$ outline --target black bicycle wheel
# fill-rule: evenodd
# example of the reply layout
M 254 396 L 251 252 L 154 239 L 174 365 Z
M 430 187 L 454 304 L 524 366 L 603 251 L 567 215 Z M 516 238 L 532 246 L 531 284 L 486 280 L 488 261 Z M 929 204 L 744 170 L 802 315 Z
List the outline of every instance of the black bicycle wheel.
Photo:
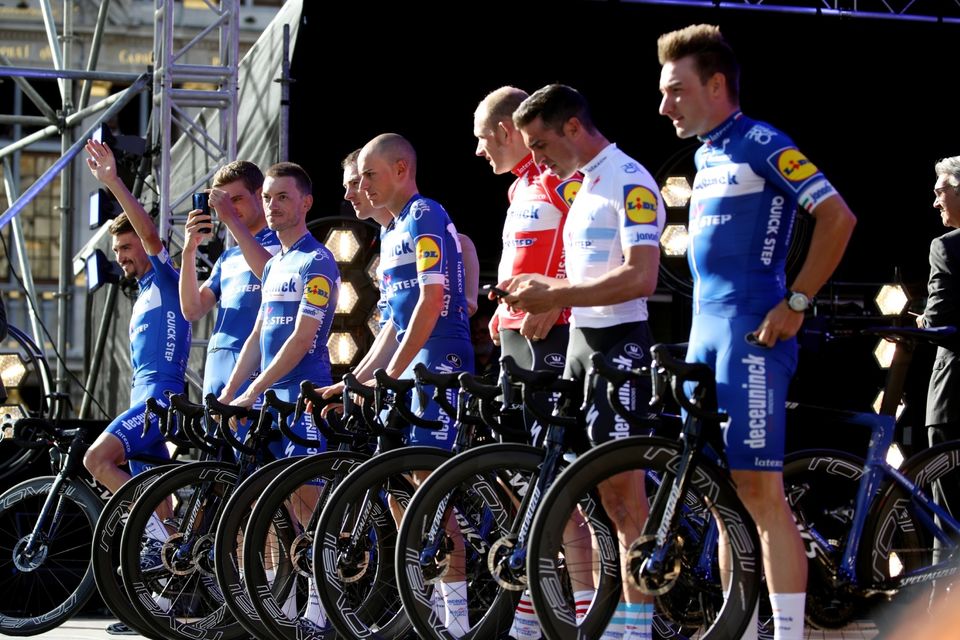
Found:
M 251 512 L 245 532 L 242 553 L 244 582 L 253 607 L 270 636 L 279 640 L 313 640 L 333 637 L 328 625 L 318 625 L 304 616 L 309 604 L 313 579 L 313 530 L 311 523 L 339 481 L 369 458 L 366 454 L 346 452 L 328 452 L 307 457 L 278 475 L 265 489 Z
M 242 568 L 242 554 L 243 534 L 256 501 L 277 475 L 302 459 L 298 456 L 274 461 L 258 470 L 243 481 L 232 493 L 226 504 L 215 533 L 214 570 L 227 606 L 237 621 L 254 637 L 267 637 L 269 633 L 253 606 L 244 586 Z M 284 512 L 281 517 L 288 518 Z
M 403 637 L 410 629 L 410 623 L 401 606 L 394 564 L 397 524 L 400 511 L 406 508 L 414 491 L 410 476 L 412 472 L 432 472 L 452 457 L 451 453 L 437 448 L 418 446 L 393 450 L 376 456 L 358 468 L 334 491 L 320 515 L 314 544 L 315 570 L 321 602 L 333 627 L 344 638 L 375 638 L 385 640 Z M 358 527 L 358 517 L 366 515 L 366 526 Z
M 397 584 L 404 608 L 421 638 L 450 638 L 451 631 L 434 606 L 435 592 L 450 574 L 454 563 L 463 564 L 463 579 L 445 582 L 464 584 L 466 589 L 462 596 L 468 604 L 468 621 L 463 638 L 497 638 L 510 631 L 517 603 L 526 584 L 525 566 L 516 571 L 506 565 L 505 558 L 514 550 L 517 540 L 518 514 L 527 491 L 534 484 L 545 453 L 543 448 L 519 444 L 492 444 L 473 449 L 457 456 L 440 467 L 418 490 L 405 513 L 398 536 L 397 563 Z M 454 540 L 463 548 L 462 561 L 451 553 Z M 443 518 L 458 531 L 441 532 Z
M 94 527 L 104 503 L 83 482 L 65 481 L 60 497 L 41 532 L 43 539 L 36 544 L 30 554 L 28 547 L 42 508 L 57 478 L 51 476 L 31 479 L 15 486 L 0 496 L 0 594 L 0 632 L 7 635 L 34 635 L 58 626 L 81 609 L 96 590 L 90 559 Z
M 114 493 L 104 507 L 94 529 L 93 536 L 92 563 L 95 580 L 101 596 L 105 603 L 119 620 L 142 635 L 149 635 L 150 631 L 140 616 L 131 604 L 125 590 L 120 572 L 121 541 L 123 528 L 132 505 L 160 476 L 176 466 L 165 465 L 149 469 L 133 477 Z
M 786 457 L 784 462 L 784 487 L 786 497 L 796 520 L 808 559 L 808 580 L 805 615 L 807 626 L 819 629 L 842 629 L 852 625 L 861 626 L 857 619 L 862 613 L 862 609 L 848 591 L 841 587 L 835 570 L 839 566 L 855 509 L 859 483 L 863 473 L 863 460 L 853 454 L 831 450 L 808 450 L 794 453 Z M 760 634 L 772 637 L 773 633 L 768 596 L 765 587 L 760 599 Z M 814 538 L 827 542 L 827 548 L 818 544 Z
M 890 587 L 892 580 L 937 564 L 943 565 L 942 579 L 919 579 L 896 598 L 894 602 L 908 602 L 917 597 L 935 599 L 945 595 L 957 583 L 956 564 L 960 556 L 956 536 L 949 542 L 938 541 L 923 521 L 931 516 L 913 499 L 910 492 L 897 484 L 887 483 L 877 499 L 872 503 L 857 555 L 858 580 L 862 586 L 884 589 Z M 900 470 L 920 491 L 946 509 L 955 520 L 960 520 L 960 442 L 952 441 L 930 448 L 908 460 Z M 882 627 L 889 621 L 884 618 L 877 622 Z M 898 614 L 894 612 L 885 612 L 889 618 Z
M 677 575 L 660 587 L 653 631 L 658 637 L 727 639 L 740 637 L 749 620 L 760 588 L 760 552 L 755 526 L 738 499 L 730 482 L 713 467 L 701 463 L 692 475 L 690 487 L 678 506 L 681 510 L 677 528 L 669 535 L 675 540 L 673 556 L 669 560 Z M 545 637 L 552 640 L 599 637 L 606 627 L 620 597 L 620 588 L 598 591 L 585 617 L 578 621 L 566 586 L 570 572 L 565 559 L 573 554 L 569 546 L 578 542 L 564 539 L 564 529 L 571 518 L 593 502 L 598 484 L 626 471 L 645 471 L 647 496 L 652 505 L 659 491 L 669 491 L 681 450 L 675 442 L 659 438 L 625 438 L 596 447 L 579 458 L 559 476 L 543 498 L 531 528 L 528 557 L 529 589 Z M 627 556 L 631 573 L 640 571 L 649 541 L 638 539 L 625 548 L 614 535 L 614 548 L 605 550 L 595 541 L 590 546 L 600 550 L 594 558 Z M 718 556 L 727 553 L 733 588 L 724 590 L 719 581 Z M 716 548 L 716 527 L 724 527 L 731 542 L 723 549 Z M 585 527 L 584 542 L 597 534 L 598 526 Z M 611 570 L 609 566 L 596 568 L 597 576 Z M 634 523 L 641 529 L 643 522 Z M 712 546 L 703 542 L 713 540 Z
M 121 573 L 131 604 L 154 634 L 164 638 L 191 638 L 195 640 L 227 640 L 243 636 L 246 630 L 229 614 L 213 570 L 214 531 L 225 504 L 237 483 L 236 465 L 222 462 L 196 462 L 171 470 L 149 487 L 133 505 L 122 535 Z

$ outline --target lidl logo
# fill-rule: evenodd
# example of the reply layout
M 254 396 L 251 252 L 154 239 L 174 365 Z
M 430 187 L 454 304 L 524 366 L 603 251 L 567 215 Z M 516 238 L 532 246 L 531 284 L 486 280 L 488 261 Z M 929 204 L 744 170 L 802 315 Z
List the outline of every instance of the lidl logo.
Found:
M 810 161 L 797 149 L 791 148 L 783 151 L 779 156 L 777 160 L 777 167 L 780 173 L 788 180 L 792 182 L 799 182 L 807 179 L 818 171 L 815 165 Z
M 330 300 L 331 285 L 329 280 L 323 276 L 315 276 L 309 280 L 305 289 L 305 297 L 308 303 L 317 307 L 327 307 Z
M 637 224 L 649 224 L 653 222 L 657 219 L 658 204 L 657 196 L 649 189 L 643 186 L 637 185 L 628 185 L 624 187 L 624 197 L 626 214 L 630 221 Z
M 428 270 L 437 265 L 441 258 L 441 249 L 436 239 L 431 236 L 422 236 L 417 239 L 416 246 L 416 257 L 417 271 L 420 272 Z
M 556 190 L 559 196 L 566 202 L 568 206 L 572 205 L 579 190 L 582 184 L 579 179 L 571 179 L 563 182 L 556 187 Z

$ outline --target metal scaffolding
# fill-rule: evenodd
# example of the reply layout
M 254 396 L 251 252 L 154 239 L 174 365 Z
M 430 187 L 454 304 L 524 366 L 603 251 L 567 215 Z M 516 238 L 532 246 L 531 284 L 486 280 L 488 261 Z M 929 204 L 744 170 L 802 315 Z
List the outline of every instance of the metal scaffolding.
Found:
M 155 156 L 151 165 L 151 190 L 156 193 L 161 237 L 174 244 L 175 212 L 194 191 L 204 187 L 217 168 L 237 155 L 237 100 L 240 33 L 239 24 L 239 0 L 205 1 L 206 12 L 193 10 L 189 30 L 175 20 L 184 11 L 174 0 L 155 0 L 153 58 L 157 69 L 135 74 L 97 71 L 100 46 L 109 16 L 118 13 L 108 0 L 100 3 L 85 69 L 74 69 L 74 14 L 80 10 L 81 0 L 63 0 L 62 25 L 58 26 L 49 0 L 39 0 L 53 68 L 14 67 L 6 57 L 0 55 L 0 77 L 9 77 L 16 83 L 18 91 L 35 105 L 42 116 L 26 116 L 19 112 L 0 117 L 0 124 L 14 124 L 14 142 L 0 149 L 8 206 L 0 217 L 0 231 L 8 222 L 14 226 L 12 235 L 25 288 L 33 338 L 42 349 L 44 338 L 36 321 L 40 311 L 18 214 L 60 175 L 59 273 L 57 294 L 56 391 L 63 396 L 69 392 L 66 356 L 71 314 L 70 303 L 74 288 L 73 243 L 76 187 L 73 162 L 96 127 L 110 119 L 139 94 L 153 87 L 149 153 Z M 22 194 L 18 194 L 18 154 L 32 144 L 59 134 L 62 156 Z M 171 151 L 178 137 L 203 150 L 206 168 L 187 189 L 171 190 Z M 94 80 L 130 84 L 129 88 L 87 107 Z M 58 110 L 49 105 L 29 80 L 43 78 L 58 81 L 61 105 Z M 217 39 L 218 64 L 187 64 L 190 51 Z M 215 131 L 206 129 L 202 108 L 219 110 Z M 79 135 L 76 129 L 91 115 L 97 120 Z M 21 138 L 22 126 L 43 128 Z M 102 352 L 105 343 L 99 338 L 95 349 Z M 76 80 L 84 81 L 77 97 Z M 102 353 L 95 353 L 93 362 L 100 363 Z M 124 14 L 124 2 L 117 3 Z
M 960 0 L 812 0 L 726 0 L 623 0 L 628 3 L 667 6 L 675 6 L 705 9 L 721 9 L 832 16 L 846 18 L 866 18 L 871 19 L 960 24 Z

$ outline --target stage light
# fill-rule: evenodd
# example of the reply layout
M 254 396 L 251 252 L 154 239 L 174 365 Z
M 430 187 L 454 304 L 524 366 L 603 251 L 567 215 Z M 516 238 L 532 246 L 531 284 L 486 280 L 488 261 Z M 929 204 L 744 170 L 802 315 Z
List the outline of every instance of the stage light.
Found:
M 686 207 L 692 195 L 692 189 L 689 182 L 686 177 L 679 176 L 673 176 L 667 178 L 661 190 L 661 194 L 667 207 Z
M 27 413 L 21 405 L 17 404 L 5 404 L 0 407 L 0 440 L 13 437 L 13 426 L 17 421 L 28 417 Z
M 86 258 L 85 265 L 87 284 L 87 291 L 91 294 L 105 284 L 118 282 L 122 276 L 122 270 L 118 264 L 109 260 L 106 256 L 100 249 L 97 249 Z
M 324 243 L 331 252 L 338 263 L 348 263 L 353 261 L 360 249 L 360 245 L 353 230 L 344 228 L 337 228 L 331 230 L 328 234 Z
M 895 469 L 899 469 L 906 458 L 901 449 L 897 443 L 892 443 L 888 449 L 886 456 L 886 462 Z
M 375 338 L 378 335 L 381 327 L 382 318 L 379 306 L 375 306 L 366 321 L 367 326 Z
M 369 263 L 366 269 L 366 274 L 379 289 L 381 278 L 381 273 L 378 271 L 380 263 L 380 257 L 378 252 Z
M 347 315 L 353 312 L 359 300 L 359 297 L 354 286 L 350 282 L 342 281 L 339 290 L 339 295 L 335 313 Z
M 875 413 L 879 414 L 883 403 L 884 396 L 884 392 L 885 391 L 881 390 L 876 397 L 872 405 L 873 410 L 874 409 Z M 896 419 L 899 419 L 905 409 L 905 405 L 902 400 L 897 406 L 896 413 Z
M 107 124 L 103 123 L 91 134 L 91 139 L 107 145 L 113 153 L 117 164 L 117 174 L 128 189 L 132 190 L 139 171 L 142 158 L 146 154 L 147 146 L 145 138 L 132 135 L 114 135 Z
M 89 229 L 94 230 L 117 217 L 122 211 L 122 207 L 109 191 L 102 188 L 90 194 L 89 201 Z
M 26 369 L 25 364 L 18 354 L 14 353 L 0 354 L 0 377 L 4 386 L 8 388 L 19 387 L 26 373 Z
M 873 351 L 874 357 L 880 367 L 884 369 L 888 369 L 892 363 L 897 343 L 881 338 Z
M 331 364 L 337 366 L 346 366 L 352 363 L 358 351 L 358 347 L 353 337 L 349 332 L 331 332 L 328 342 L 329 355 Z
M 909 304 L 909 298 L 903 286 L 899 284 L 884 284 L 875 298 L 875 302 L 883 315 L 893 316 L 902 314 Z
M 682 224 L 668 224 L 665 227 L 660 239 L 660 243 L 663 249 L 664 254 L 671 257 L 676 257 L 685 256 L 689 241 L 689 237 L 686 226 Z

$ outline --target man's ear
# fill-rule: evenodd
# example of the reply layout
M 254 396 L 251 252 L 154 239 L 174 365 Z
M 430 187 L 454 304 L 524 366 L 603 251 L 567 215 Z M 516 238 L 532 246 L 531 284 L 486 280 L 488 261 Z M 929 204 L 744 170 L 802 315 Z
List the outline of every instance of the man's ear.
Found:
M 502 120 L 497 123 L 496 127 L 497 137 L 500 137 L 501 133 L 505 142 L 509 142 L 514 135 L 520 132 L 511 124 Z
M 304 199 L 304 210 L 305 212 L 309 211 L 312 207 L 313 203 L 313 194 L 307 194 Z
M 401 158 L 396 161 L 394 165 L 395 175 L 401 178 L 405 176 L 409 168 L 409 166 L 406 160 Z
M 578 135 L 583 129 L 582 124 L 576 116 L 571 116 L 564 124 L 562 128 L 563 133 L 565 136 L 574 137 Z

